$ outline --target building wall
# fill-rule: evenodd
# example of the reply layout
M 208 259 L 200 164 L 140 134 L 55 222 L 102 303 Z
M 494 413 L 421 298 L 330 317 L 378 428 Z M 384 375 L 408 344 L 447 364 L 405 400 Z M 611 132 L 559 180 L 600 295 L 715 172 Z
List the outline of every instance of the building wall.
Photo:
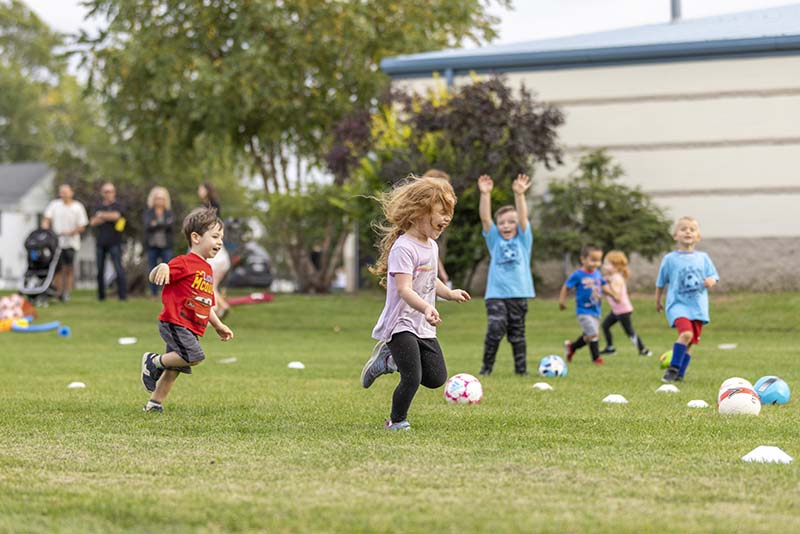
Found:
M 795 210 L 800 204 L 800 119 L 800 56 L 776 56 L 772 57 L 656 63 L 507 73 L 507 78 L 514 87 L 523 83 L 543 100 L 560 106 L 567 118 L 558 135 L 566 152 L 565 165 L 553 171 L 537 169 L 538 194 L 549 180 L 562 178 L 574 169 L 579 156 L 587 150 L 605 147 L 625 171 L 625 183 L 641 187 L 674 218 L 686 214 L 699 219 L 705 245 L 718 249 L 731 283 L 727 289 L 799 289 L 800 285 L 778 267 L 797 258 L 800 229 Z M 432 77 L 396 82 L 420 91 L 434 83 Z M 740 249 L 748 261 L 739 261 L 730 250 Z M 471 83 L 470 76 L 456 76 L 455 84 Z M 645 273 L 655 267 L 643 265 Z
M 8 206 L 0 209 L 0 289 L 16 289 L 22 276 L 27 268 L 27 262 L 24 242 L 29 233 L 37 228 L 41 217 L 50 199 L 52 188 L 53 174 L 42 179 L 23 196 L 15 206 Z

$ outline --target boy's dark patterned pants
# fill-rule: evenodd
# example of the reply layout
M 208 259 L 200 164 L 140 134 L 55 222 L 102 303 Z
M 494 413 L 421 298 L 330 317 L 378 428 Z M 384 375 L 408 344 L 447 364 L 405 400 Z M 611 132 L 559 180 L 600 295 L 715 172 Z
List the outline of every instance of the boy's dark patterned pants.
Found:
M 527 371 L 526 356 L 525 323 L 528 306 L 528 298 L 511 298 L 507 299 L 486 299 L 486 304 L 488 323 L 484 346 L 483 367 L 491 371 L 495 362 L 496 354 L 503 337 L 507 335 L 508 340 L 512 347 L 515 369 L 516 373 L 523 373 Z

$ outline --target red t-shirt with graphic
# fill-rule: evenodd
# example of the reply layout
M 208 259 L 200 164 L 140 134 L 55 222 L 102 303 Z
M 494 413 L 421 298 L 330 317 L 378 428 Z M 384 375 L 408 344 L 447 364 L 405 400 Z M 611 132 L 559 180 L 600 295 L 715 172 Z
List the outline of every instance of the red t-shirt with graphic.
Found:
M 213 271 L 208 262 L 195 253 L 189 253 L 174 258 L 168 263 L 170 271 L 169 276 L 169 283 L 163 287 L 162 296 L 163 309 L 158 320 L 184 326 L 199 336 L 203 335 L 209 320 L 211 308 L 214 306 Z

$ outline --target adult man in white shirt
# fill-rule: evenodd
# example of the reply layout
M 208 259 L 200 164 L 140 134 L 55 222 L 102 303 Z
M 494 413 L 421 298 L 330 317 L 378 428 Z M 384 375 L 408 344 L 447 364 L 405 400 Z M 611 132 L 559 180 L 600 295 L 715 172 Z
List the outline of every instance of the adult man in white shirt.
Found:
M 60 300 L 67 301 L 74 284 L 74 256 L 80 248 L 80 234 L 85 230 L 88 223 L 87 211 L 82 203 L 74 199 L 74 193 L 70 185 L 62 184 L 59 188 L 59 198 L 50 202 L 45 211 L 42 223 L 42 228 L 51 230 L 58 235 L 61 252 L 58 270 L 54 282 Z

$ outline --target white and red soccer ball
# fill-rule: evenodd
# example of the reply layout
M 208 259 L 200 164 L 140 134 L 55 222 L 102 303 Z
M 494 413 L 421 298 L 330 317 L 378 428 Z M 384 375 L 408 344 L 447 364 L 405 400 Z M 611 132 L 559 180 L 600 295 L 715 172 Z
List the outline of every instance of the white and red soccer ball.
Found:
M 743 385 L 734 385 L 721 392 L 718 399 L 718 412 L 722 415 L 759 415 L 761 408 L 761 401 L 759 396 L 754 390 Z
M 718 392 L 718 401 L 719 401 L 723 393 L 729 389 L 733 387 L 742 387 L 747 388 L 753 390 L 754 388 L 751 382 L 743 378 L 739 377 L 731 377 L 722 382 Z
M 444 395 L 447 402 L 454 404 L 475 404 L 480 402 L 483 397 L 483 390 L 480 381 L 472 375 L 464 373 L 459 373 L 448 379 L 444 389 Z

